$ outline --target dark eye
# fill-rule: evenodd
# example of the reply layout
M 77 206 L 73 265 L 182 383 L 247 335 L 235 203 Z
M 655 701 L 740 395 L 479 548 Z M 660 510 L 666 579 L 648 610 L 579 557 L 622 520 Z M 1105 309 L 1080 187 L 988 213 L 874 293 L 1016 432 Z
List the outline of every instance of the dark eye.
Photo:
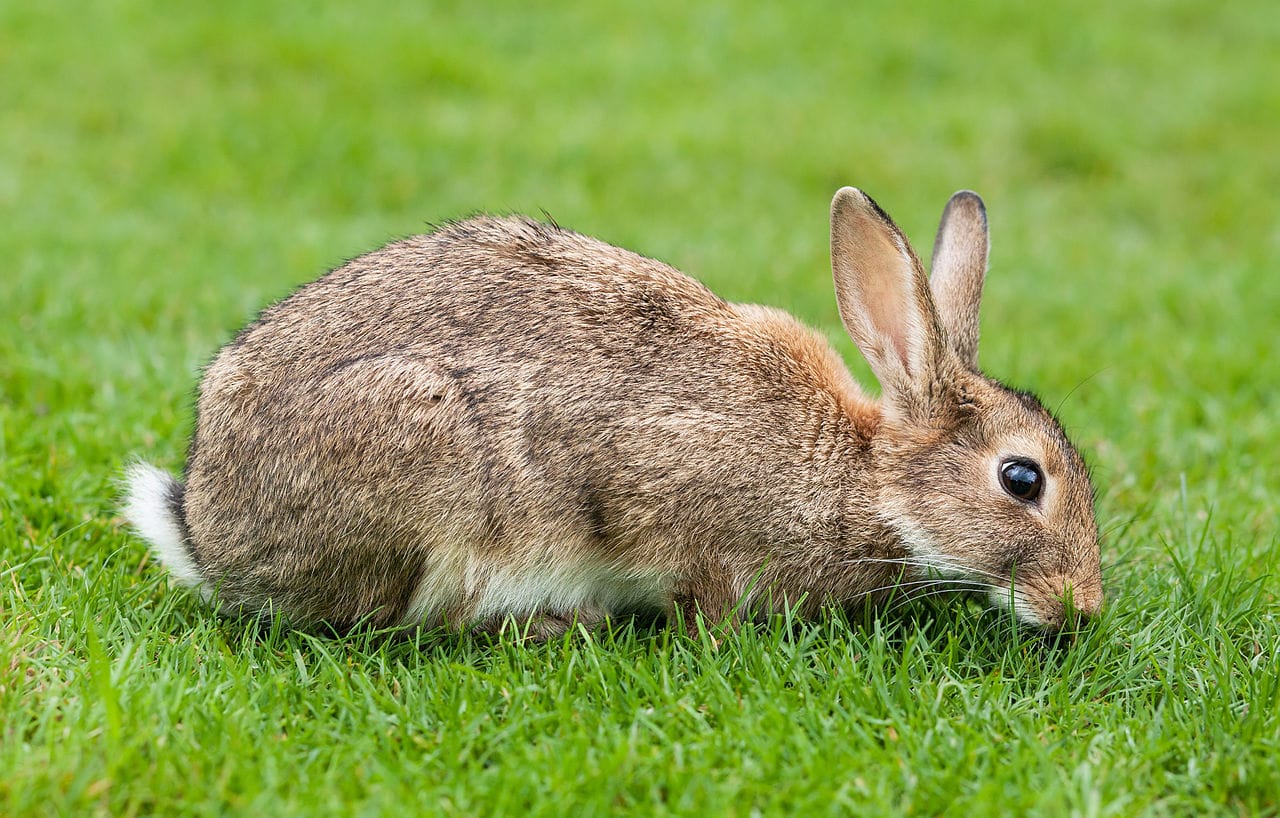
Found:
M 1000 477 L 1002 486 L 1010 495 L 1027 502 L 1034 501 L 1040 495 L 1044 481 L 1044 477 L 1036 464 L 1025 460 L 1007 460 L 1000 466 Z

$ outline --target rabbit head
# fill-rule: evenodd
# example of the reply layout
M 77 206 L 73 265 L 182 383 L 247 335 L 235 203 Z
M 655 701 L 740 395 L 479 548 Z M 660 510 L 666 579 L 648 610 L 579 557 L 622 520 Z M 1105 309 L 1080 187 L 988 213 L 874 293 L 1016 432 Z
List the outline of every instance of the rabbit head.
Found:
M 902 232 L 875 202 L 855 188 L 842 188 L 832 202 L 832 262 L 839 309 L 845 327 L 866 358 L 882 387 L 880 427 L 871 444 L 876 482 L 875 513 L 900 536 L 918 572 L 957 580 L 985 593 L 994 605 L 1011 607 L 1021 621 L 1058 630 L 1074 616 L 1089 617 L 1100 610 L 1103 597 L 1093 495 L 1086 466 L 1056 420 L 1033 395 L 1011 389 L 984 375 L 977 365 L 980 296 L 986 269 L 988 243 L 985 208 L 979 196 L 965 190 L 953 196 L 945 209 L 934 248 L 930 279 Z

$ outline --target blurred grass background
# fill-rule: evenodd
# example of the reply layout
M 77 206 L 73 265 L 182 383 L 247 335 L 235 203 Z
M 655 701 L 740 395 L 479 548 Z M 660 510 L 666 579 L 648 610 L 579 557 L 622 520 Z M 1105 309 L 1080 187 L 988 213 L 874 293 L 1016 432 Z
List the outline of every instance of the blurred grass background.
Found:
M 1 613 L 13 635 L 3 693 L 44 698 L 5 710 L 10 779 L 62 793 L 48 804 L 143 809 L 123 782 L 108 796 L 42 777 L 20 748 L 51 741 L 56 698 L 74 695 L 81 635 L 58 633 L 57 620 L 76 610 L 117 657 L 122 634 L 142 630 L 129 606 L 175 606 L 202 622 L 196 603 L 168 592 L 115 515 L 115 475 L 134 454 L 180 469 L 198 369 L 258 308 L 348 258 L 438 221 L 479 211 L 532 213 L 675 264 L 729 298 L 781 305 L 826 332 L 864 381 L 870 376 L 840 327 L 829 280 L 827 204 L 836 187 L 853 183 L 875 196 L 926 254 L 945 197 L 962 186 L 980 191 L 988 204 L 994 247 L 983 317 L 983 363 L 991 374 L 1042 393 L 1094 463 L 1118 632 L 1157 626 L 1180 581 L 1231 594 L 1222 582 L 1261 582 L 1268 589 L 1249 616 L 1274 637 L 1277 530 L 1280 258 L 1280 16 L 1269 2 L 958 3 L 401 3 L 229 2 L 188 8 L 134 0 L 0 4 L 0 419 L 0 545 Z M 1257 773 L 1216 796 L 1206 788 L 1180 805 L 1257 805 Z M 48 644 L 62 682 L 30 682 Z M 102 761 L 87 738 L 78 751 Z

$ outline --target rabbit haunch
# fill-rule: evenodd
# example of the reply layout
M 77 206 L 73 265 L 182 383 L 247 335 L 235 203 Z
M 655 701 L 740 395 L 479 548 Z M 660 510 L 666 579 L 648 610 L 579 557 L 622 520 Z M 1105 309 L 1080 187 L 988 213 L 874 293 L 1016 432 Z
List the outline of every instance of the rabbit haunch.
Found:
M 868 197 L 847 187 L 832 202 L 832 261 L 841 318 L 882 384 L 880 402 L 863 394 L 827 341 L 778 310 L 723 301 L 698 282 L 665 265 L 555 226 L 517 218 L 477 218 L 398 242 L 349 262 L 268 309 L 218 354 L 202 380 L 184 485 L 147 465 L 133 467 L 127 515 L 177 577 L 232 610 L 277 610 L 294 621 L 496 627 L 513 616 L 541 636 L 621 611 L 697 612 L 714 621 L 797 605 L 803 612 L 939 583 L 980 592 L 1032 624 L 1059 628 L 1071 607 L 1085 616 L 1099 609 L 1102 595 L 1091 491 L 1084 465 L 1052 417 L 1031 396 L 1007 389 L 977 371 L 978 306 L 987 252 L 985 212 L 975 194 L 959 193 L 947 206 L 935 245 L 932 286 L 902 233 Z M 1000 475 L 1014 459 L 1042 483 L 1034 502 L 1014 496 Z

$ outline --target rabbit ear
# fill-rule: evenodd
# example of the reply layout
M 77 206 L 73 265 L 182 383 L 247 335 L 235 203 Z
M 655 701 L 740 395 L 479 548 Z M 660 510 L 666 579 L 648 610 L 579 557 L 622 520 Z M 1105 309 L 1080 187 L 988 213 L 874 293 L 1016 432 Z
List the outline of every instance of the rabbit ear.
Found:
M 950 345 L 967 367 L 977 370 L 980 300 L 987 266 L 989 242 L 986 212 L 982 199 L 973 191 L 962 190 L 952 196 L 944 209 L 933 249 L 930 282 L 938 316 Z
M 853 187 L 839 189 L 832 202 L 831 221 L 832 265 L 839 311 L 845 327 L 866 358 L 881 385 L 886 410 L 904 418 L 918 418 L 932 408 L 942 364 L 942 338 L 923 267 L 900 230 L 872 199 Z

